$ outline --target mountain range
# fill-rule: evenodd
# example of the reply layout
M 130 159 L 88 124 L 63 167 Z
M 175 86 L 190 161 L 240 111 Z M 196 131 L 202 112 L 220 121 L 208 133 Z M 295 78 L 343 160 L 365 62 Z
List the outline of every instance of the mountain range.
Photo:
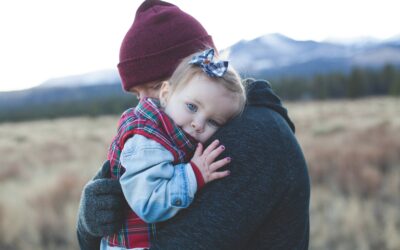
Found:
M 347 73 L 354 67 L 369 67 L 374 68 L 381 67 L 386 64 L 391 64 L 400 66 L 400 36 L 395 38 L 382 41 L 367 39 L 359 40 L 348 43 L 324 41 L 326 42 L 304 41 L 298 41 L 279 34 L 269 34 L 250 41 L 241 41 L 228 48 L 229 59 L 238 71 L 247 76 L 261 76 L 269 79 L 278 77 L 293 76 L 311 76 L 317 74 L 322 74 L 335 71 Z
M 242 40 L 221 52 L 244 77 L 259 77 L 271 80 L 275 78 L 300 76 L 305 77 L 332 72 L 349 72 L 353 67 L 374 68 L 382 67 L 386 64 L 391 64 L 400 67 L 400 36 L 385 40 L 364 39 L 345 43 L 336 41 L 326 41 L 322 42 L 310 41 L 298 41 L 280 34 L 268 34 L 248 41 Z M 36 87 L 22 91 L 0 92 L 0 110 L 19 108 L 35 105 L 37 106 L 63 102 L 75 102 L 119 96 L 126 98 L 127 94 L 122 91 L 118 74 L 116 70 L 107 70 L 105 71 L 91 72 L 87 74 L 51 79 Z

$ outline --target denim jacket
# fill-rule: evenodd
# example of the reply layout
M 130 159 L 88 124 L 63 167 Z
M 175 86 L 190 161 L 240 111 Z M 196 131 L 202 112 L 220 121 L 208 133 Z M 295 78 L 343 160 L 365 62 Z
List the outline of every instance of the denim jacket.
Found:
M 125 197 L 129 205 L 134 212 L 147 223 L 153 223 L 167 220 L 175 215 L 180 209 L 188 207 L 193 200 L 197 187 L 196 177 L 190 163 L 174 165 L 172 163 L 174 159 L 170 151 L 157 142 L 140 135 L 135 135 L 127 140 L 121 153 L 120 160 L 126 171 L 121 175 L 120 182 Z

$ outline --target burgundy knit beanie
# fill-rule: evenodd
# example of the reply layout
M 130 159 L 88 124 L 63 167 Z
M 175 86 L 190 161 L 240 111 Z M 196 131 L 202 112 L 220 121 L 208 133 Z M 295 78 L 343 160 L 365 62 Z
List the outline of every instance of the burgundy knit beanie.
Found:
M 150 82 L 169 78 L 172 74 L 181 60 L 191 54 L 208 47 L 215 48 L 211 37 L 204 28 L 197 20 L 174 5 L 163 1 L 155 0 L 145 0 L 138 9 L 133 23 L 124 38 L 120 50 L 120 61 L 118 65 L 119 72 L 122 82 L 123 88 L 127 91 L 133 87 Z

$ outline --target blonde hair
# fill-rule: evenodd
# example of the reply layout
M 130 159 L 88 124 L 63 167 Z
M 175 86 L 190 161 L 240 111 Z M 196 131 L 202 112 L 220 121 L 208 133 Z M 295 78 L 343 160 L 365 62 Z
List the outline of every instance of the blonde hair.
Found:
M 169 80 L 170 84 L 170 95 L 176 91 L 181 89 L 187 85 L 187 84 L 194 76 L 202 74 L 209 78 L 213 82 L 217 84 L 221 84 L 224 88 L 230 92 L 235 96 L 239 103 L 238 112 L 234 115 L 239 115 L 243 111 L 246 101 L 246 95 L 244 87 L 241 82 L 241 78 L 234 68 L 229 65 L 225 74 L 221 77 L 212 77 L 206 74 L 201 67 L 197 65 L 189 64 L 190 60 L 200 52 L 197 52 L 183 59 L 174 72 Z M 218 60 L 218 58 L 215 54 L 214 60 Z
M 129 92 L 135 92 L 134 90 L 138 87 L 144 88 L 147 89 L 153 89 L 157 90 L 161 89 L 161 87 L 164 81 L 166 81 L 169 79 L 163 79 L 165 80 L 160 80 L 146 83 L 144 84 L 132 86 L 128 91 Z

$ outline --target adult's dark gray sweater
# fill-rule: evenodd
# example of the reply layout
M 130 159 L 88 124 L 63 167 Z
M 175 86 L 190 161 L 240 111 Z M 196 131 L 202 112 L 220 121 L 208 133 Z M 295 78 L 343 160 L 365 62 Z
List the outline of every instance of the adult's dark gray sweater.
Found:
M 242 116 L 220 130 L 213 139 L 218 138 L 226 148 L 225 155 L 232 156 L 232 162 L 228 167 L 232 174 L 226 178 L 211 183 L 197 194 L 195 200 L 188 209 L 181 211 L 178 215 L 162 224 L 158 225 L 157 239 L 152 242 L 153 249 L 307 249 L 309 238 L 309 209 L 310 187 L 308 172 L 302 151 L 294 135 L 294 127 L 279 99 L 272 91 L 268 83 L 264 81 L 253 81 L 248 86 L 248 105 Z

